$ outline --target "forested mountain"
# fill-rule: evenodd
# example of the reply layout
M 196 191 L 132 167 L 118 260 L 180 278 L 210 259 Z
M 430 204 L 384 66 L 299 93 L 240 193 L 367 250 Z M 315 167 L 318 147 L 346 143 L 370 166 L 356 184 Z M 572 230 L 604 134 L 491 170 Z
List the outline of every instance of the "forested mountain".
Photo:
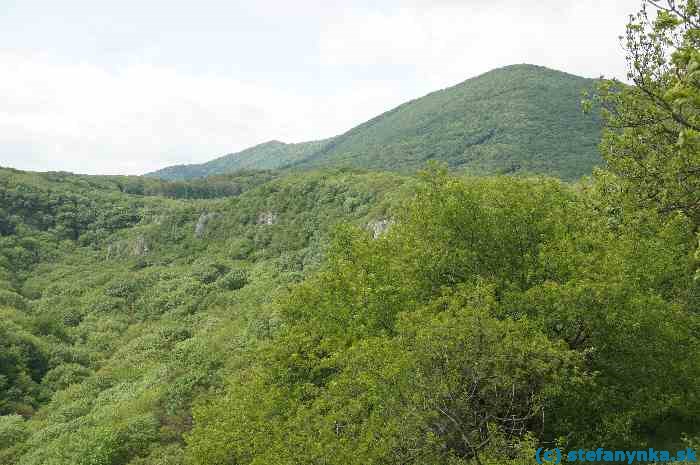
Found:
M 532 465 L 538 450 L 557 447 L 563 453 L 582 450 L 697 450 L 700 445 L 700 47 L 700 10 L 694 2 L 672 2 L 652 21 L 645 10 L 630 19 L 626 39 L 632 86 L 601 80 L 586 107 L 601 110 L 603 169 L 569 183 L 594 164 L 582 165 L 588 137 L 598 124 L 567 112 L 546 115 L 556 94 L 572 112 L 589 81 L 535 67 L 510 67 L 412 102 L 336 138 L 307 145 L 267 144 L 248 152 L 269 170 L 252 170 L 256 163 L 236 165 L 235 173 L 172 181 L 145 177 L 31 173 L 0 167 L 0 465 Z M 442 119 L 436 116 L 462 114 L 463 108 L 491 108 L 502 101 L 501 118 Z M 571 146 L 556 158 L 539 158 L 552 139 Z M 553 137 L 521 136 L 546 120 Z M 479 144 L 465 145 L 463 136 L 492 128 Z M 284 156 L 297 169 L 273 169 Z M 692 454 L 670 461 L 694 464 Z M 558 176 L 523 175 L 541 169 Z M 495 170 L 509 175 L 473 176 Z
M 326 140 L 296 144 L 273 141 L 199 165 L 183 165 L 166 168 L 148 175 L 168 179 L 184 179 L 231 172 L 242 169 L 267 169 L 289 167 L 304 169 L 319 167 L 343 166 L 387 170 L 410 173 L 419 169 L 429 160 L 445 161 L 452 169 L 480 175 L 489 174 L 532 173 L 550 175 L 569 180 L 591 173 L 594 166 L 602 163 L 597 147 L 600 138 L 600 126 L 596 117 L 582 113 L 580 103 L 582 92 L 592 89 L 595 81 L 533 65 L 514 65 L 492 71 L 454 86 L 406 103 L 352 129 L 346 133 Z
M 237 153 L 224 156 L 203 164 L 183 165 L 178 165 L 162 169 L 156 172 L 147 174 L 147 177 L 159 178 L 169 180 L 185 180 L 210 176 L 218 174 L 231 173 L 247 169 L 257 170 L 282 168 L 313 155 L 327 145 L 329 141 L 318 141 L 295 144 L 288 144 L 278 141 L 271 141 L 250 148 Z

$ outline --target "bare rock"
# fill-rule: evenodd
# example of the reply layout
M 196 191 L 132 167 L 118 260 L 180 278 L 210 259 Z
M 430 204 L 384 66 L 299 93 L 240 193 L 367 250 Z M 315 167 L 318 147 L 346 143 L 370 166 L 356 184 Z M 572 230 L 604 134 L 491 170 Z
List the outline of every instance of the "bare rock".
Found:
M 143 235 L 138 235 L 134 241 L 122 240 L 114 242 L 108 245 L 106 258 L 109 259 L 123 257 L 129 255 L 140 257 L 142 257 L 148 254 L 150 249 L 147 240 Z
M 206 231 L 207 224 L 211 221 L 220 215 L 217 213 L 207 213 L 203 212 L 200 216 L 195 226 L 194 234 L 196 238 L 202 238 Z
M 394 223 L 394 220 L 384 218 L 370 222 L 367 226 L 372 233 L 374 240 L 385 234 Z
M 258 217 L 256 223 L 259 225 L 272 225 L 276 224 L 277 220 L 277 214 L 270 211 L 258 213 Z
M 149 247 L 147 242 L 144 236 L 140 235 L 136 238 L 133 244 L 132 250 L 132 254 L 139 257 L 147 255 L 149 251 Z

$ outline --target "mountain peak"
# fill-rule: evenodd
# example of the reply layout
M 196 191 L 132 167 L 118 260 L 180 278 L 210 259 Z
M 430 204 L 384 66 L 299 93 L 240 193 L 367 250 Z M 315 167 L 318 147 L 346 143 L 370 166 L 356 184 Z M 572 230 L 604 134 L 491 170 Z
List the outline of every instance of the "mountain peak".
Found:
M 592 88 L 595 81 L 541 66 L 530 64 L 515 64 L 495 69 L 469 79 L 455 86 L 437 91 L 394 108 L 340 135 L 321 141 L 293 144 L 273 140 L 201 165 L 163 169 L 150 175 L 170 179 L 181 179 L 230 172 L 242 169 L 273 169 L 293 166 L 302 169 L 330 166 L 351 166 L 368 169 L 411 172 L 423 167 L 428 160 L 444 161 L 453 169 L 473 174 L 530 173 L 552 175 L 567 179 L 574 179 L 591 172 L 593 167 L 601 162 L 597 147 L 600 135 L 600 125 L 596 118 L 583 114 L 579 104 L 582 91 Z

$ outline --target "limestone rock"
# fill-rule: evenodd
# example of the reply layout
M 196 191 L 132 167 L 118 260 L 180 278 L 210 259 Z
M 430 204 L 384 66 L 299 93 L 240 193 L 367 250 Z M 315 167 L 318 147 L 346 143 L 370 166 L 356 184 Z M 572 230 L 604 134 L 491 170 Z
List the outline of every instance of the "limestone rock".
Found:
M 258 214 L 257 223 L 259 225 L 271 225 L 276 224 L 277 220 L 277 214 L 270 211 L 265 211 L 267 212 L 262 212 Z
M 209 213 L 203 212 L 200 216 L 196 224 L 194 234 L 196 238 L 202 238 L 206 230 L 207 224 L 211 221 L 220 215 L 217 213 Z
M 367 225 L 369 229 L 372 233 L 374 240 L 385 234 L 394 223 L 392 219 L 383 218 L 383 219 L 376 220 L 371 222 Z
M 109 244 L 107 248 L 107 259 L 118 258 L 127 255 L 142 257 L 148 254 L 150 249 L 147 240 L 143 235 L 138 235 L 134 241 L 122 240 Z
M 147 242 L 144 236 L 140 235 L 136 238 L 133 244 L 132 250 L 132 254 L 136 256 L 145 256 L 149 251 L 149 247 Z

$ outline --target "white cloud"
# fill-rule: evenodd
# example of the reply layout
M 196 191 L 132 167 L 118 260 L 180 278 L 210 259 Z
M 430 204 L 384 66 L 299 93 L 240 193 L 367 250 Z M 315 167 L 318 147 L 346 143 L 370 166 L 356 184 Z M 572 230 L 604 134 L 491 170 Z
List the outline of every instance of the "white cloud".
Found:
M 383 103 L 392 100 L 393 90 L 389 83 L 373 82 L 329 98 L 296 94 L 283 89 L 208 75 L 190 76 L 171 69 L 135 64 L 115 73 L 90 64 L 56 64 L 45 56 L 26 57 L 0 53 L 0 62 L 14 72 L 0 74 L 0 164 L 35 170 L 62 169 L 88 173 L 140 173 L 175 163 L 202 161 L 274 138 L 289 141 L 299 141 L 334 135 L 383 110 Z M 394 96 L 394 104 L 401 100 Z
M 616 38 L 624 31 L 626 15 L 639 8 L 639 0 L 571 2 L 554 1 L 538 2 L 524 2 L 512 0 L 474 1 L 445 0 L 439 1 L 415 0 L 402 8 L 384 12 L 367 10 L 337 19 L 325 26 L 321 54 L 327 64 L 338 66 L 371 66 L 391 64 L 410 68 L 421 80 L 430 82 L 432 86 L 443 87 L 500 66 L 517 63 L 533 63 L 591 77 L 603 74 L 624 77 L 624 58 Z

